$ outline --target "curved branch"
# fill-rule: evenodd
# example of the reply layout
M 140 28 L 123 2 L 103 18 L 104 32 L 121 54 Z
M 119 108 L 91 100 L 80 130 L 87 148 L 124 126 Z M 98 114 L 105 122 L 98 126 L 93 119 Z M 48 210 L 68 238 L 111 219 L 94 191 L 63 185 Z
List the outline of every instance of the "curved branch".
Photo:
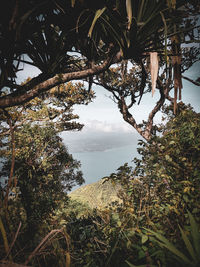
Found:
M 160 99 L 157 102 L 155 106 L 149 114 L 147 123 L 145 131 L 147 131 L 149 134 L 150 137 L 153 125 L 153 120 L 156 114 L 161 108 L 163 105 L 165 101 L 166 97 L 165 93 L 168 94 L 167 89 L 164 91 L 164 87 L 160 79 L 158 77 L 158 82 L 160 95 Z M 169 85 L 166 85 L 166 89 L 168 86 Z
M 134 128 L 135 128 L 138 133 L 146 140 L 148 141 L 151 139 L 153 123 L 153 120 L 158 111 L 160 110 L 169 94 L 170 88 L 169 83 L 170 85 L 170 80 L 164 85 L 161 80 L 161 79 L 158 78 L 157 80 L 157 84 L 159 89 L 160 94 L 160 98 L 157 102 L 155 106 L 149 114 L 148 119 L 148 120 L 144 128 L 141 128 L 136 122 L 136 121 L 132 115 L 129 111 L 129 106 L 127 106 L 125 99 L 122 95 L 120 99 L 118 102 L 118 106 L 122 115 L 123 115 L 123 119 L 127 122 Z
M 117 92 L 119 95 L 119 90 L 117 88 L 113 87 L 112 87 L 108 85 L 102 80 L 103 81 L 99 82 L 93 81 L 93 83 L 97 85 L 102 87 L 108 91 L 112 93 L 115 92 Z
M 121 56 L 120 58 L 119 55 L 114 56 L 116 57 L 110 56 L 100 65 L 96 65 L 88 69 L 68 73 L 64 73 L 58 74 L 53 77 L 46 79 L 45 80 L 45 76 L 41 74 L 35 78 L 34 78 L 29 82 L 21 87 L 21 89 L 15 92 L 0 98 L 0 108 L 4 108 L 9 107 L 20 105 L 26 102 L 31 100 L 36 97 L 42 93 L 47 91 L 54 87 L 67 82 L 74 80 L 78 80 L 98 74 L 106 70 L 109 66 L 117 61 L 121 60 Z
M 124 120 L 129 123 L 132 127 L 136 129 L 139 134 L 146 140 L 150 140 L 148 138 L 148 135 L 147 137 L 141 127 L 140 128 L 136 121 L 132 115 L 129 111 L 125 100 L 123 96 L 121 96 L 120 101 L 119 99 L 118 106 L 120 111 L 122 115 Z

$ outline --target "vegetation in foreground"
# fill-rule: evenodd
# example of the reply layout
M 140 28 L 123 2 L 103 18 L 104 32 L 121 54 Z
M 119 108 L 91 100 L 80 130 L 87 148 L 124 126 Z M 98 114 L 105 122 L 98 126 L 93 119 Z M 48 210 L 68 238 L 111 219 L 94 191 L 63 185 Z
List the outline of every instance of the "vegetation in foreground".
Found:
M 35 193 L 35 198 L 25 204 L 45 214 L 38 219 L 34 217 L 34 232 L 28 234 L 27 229 L 30 229 L 31 221 L 25 205 L 23 192 L 20 188 L 20 180 L 17 186 L 18 193 L 9 198 L 9 214 L 1 213 L 1 262 L 11 261 L 31 266 L 95 266 L 99 267 L 112 266 L 172 266 L 199 266 L 200 260 L 200 236 L 199 232 L 200 214 L 200 171 L 199 167 L 200 153 L 200 114 L 193 111 L 191 107 L 187 107 L 183 104 L 179 104 L 176 117 L 174 115 L 171 107 L 165 108 L 165 117 L 168 121 L 156 129 L 160 134 L 154 137 L 150 143 L 140 141 L 138 150 L 142 158 L 135 160 L 136 168 L 126 165 L 120 167 L 117 172 L 106 178 L 113 184 L 120 185 L 119 196 L 121 203 L 115 202 L 106 207 L 93 209 L 86 204 L 67 199 L 61 190 L 57 192 L 56 199 L 52 199 L 53 187 L 41 180 L 37 180 L 40 187 L 46 186 L 50 189 L 46 191 L 46 200 L 39 196 L 31 183 L 29 183 Z M 54 203 L 48 211 L 48 198 Z M 7 248 L 8 244 L 12 246 Z

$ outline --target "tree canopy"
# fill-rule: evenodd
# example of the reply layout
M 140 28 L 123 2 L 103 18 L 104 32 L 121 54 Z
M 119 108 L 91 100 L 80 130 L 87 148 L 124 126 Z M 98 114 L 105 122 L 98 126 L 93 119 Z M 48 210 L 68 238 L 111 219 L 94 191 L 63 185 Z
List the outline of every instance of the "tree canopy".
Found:
M 71 82 L 66 85 L 54 88 L 48 92 L 48 96 L 45 101 L 42 97 L 37 97 L 22 106 L 8 108 L 0 113 L 0 118 L 1 122 L 0 129 L 0 177 L 0 198 L 1 212 L 0 221 L 3 216 L 3 221 L 0 230 L 3 234 L 3 230 L 4 218 L 9 227 L 12 220 L 10 213 L 14 214 L 16 211 L 17 222 L 21 221 L 23 216 L 27 217 L 23 226 L 23 230 L 26 234 L 27 238 L 33 242 L 41 229 L 50 220 L 61 203 L 67 204 L 67 192 L 71 190 L 74 185 L 81 185 L 84 181 L 80 167 L 80 162 L 74 159 L 69 153 L 61 139 L 59 133 L 63 131 L 81 130 L 83 126 L 74 120 L 79 117 L 71 112 L 73 104 L 86 104 L 90 101 L 92 94 L 86 94 L 82 84 L 73 85 Z M 2 239 L 6 242 L 6 236 Z M 19 207 L 16 210 L 15 205 Z
M 1 69 L 0 80 L 0 107 L 4 108 L 21 104 L 30 100 L 55 86 L 72 80 L 83 79 L 88 79 L 90 86 L 92 82 L 91 77 L 104 71 L 112 64 L 123 59 L 131 59 L 142 64 L 143 59 L 149 56 L 151 52 L 157 52 L 165 55 L 167 61 L 167 46 L 172 47 L 170 54 L 174 55 L 173 64 L 176 70 L 175 85 L 180 87 L 179 71 L 180 59 L 180 44 L 195 41 L 194 31 L 196 24 L 194 17 L 198 13 L 199 7 L 198 1 L 170 0 L 166 1 L 144 1 L 118 0 L 94 2 L 88 0 L 76 1 L 64 0 L 48 1 L 26 0 L 20 1 L 5 1 L 0 15 L 0 65 Z M 41 73 L 22 86 L 17 83 L 18 73 L 27 65 L 32 65 L 39 69 Z
M 110 97 L 116 104 L 124 120 L 130 125 L 145 139 L 149 141 L 153 135 L 155 126 L 153 122 L 156 115 L 167 102 L 174 105 L 174 113 L 176 113 L 177 102 L 182 100 L 182 94 L 184 94 L 184 88 L 179 88 L 179 92 L 175 89 L 173 95 L 172 92 L 174 88 L 173 77 L 173 61 L 172 57 L 168 57 L 167 67 L 164 56 L 159 56 L 159 63 L 160 69 L 157 75 L 155 84 L 153 88 L 151 73 L 151 65 L 148 59 L 144 60 L 143 61 L 142 65 L 137 63 L 132 60 L 123 60 L 114 67 L 111 67 L 103 73 L 95 77 L 93 81 L 96 84 L 101 86 L 110 93 Z M 159 97 L 155 104 L 149 111 L 148 117 L 143 121 L 138 122 L 138 118 L 133 115 L 136 108 L 140 110 L 138 106 L 142 100 L 143 95 L 152 93 L 152 97 L 155 91 L 157 91 Z M 198 47 L 192 47 L 183 48 L 181 52 L 182 54 L 182 63 L 180 69 L 180 73 L 181 77 L 188 79 L 187 77 L 183 75 L 191 66 L 199 60 L 199 51 Z M 189 79 L 191 83 L 192 81 L 195 85 L 200 86 L 200 82 Z

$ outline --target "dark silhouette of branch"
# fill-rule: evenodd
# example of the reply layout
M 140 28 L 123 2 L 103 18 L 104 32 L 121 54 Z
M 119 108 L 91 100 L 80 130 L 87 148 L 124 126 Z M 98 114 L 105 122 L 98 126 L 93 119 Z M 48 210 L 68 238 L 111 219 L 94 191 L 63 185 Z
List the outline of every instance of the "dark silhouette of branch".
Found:
M 182 75 L 182 79 L 183 78 L 188 81 L 194 84 L 195 85 L 200 86 L 200 78 L 199 78 L 195 81 L 187 77 Z
M 144 93 L 144 89 L 146 85 L 147 74 L 143 63 L 141 60 L 140 66 L 141 64 L 142 72 L 142 76 L 140 88 L 140 98 L 138 102 L 138 106 L 140 104 L 142 97 Z
M 144 73 L 144 65 L 142 70 L 138 74 L 137 69 L 129 70 L 127 64 L 122 66 L 127 68 L 126 70 L 123 68 L 118 68 L 112 73 L 108 72 L 97 77 L 94 83 L 103 87 L 112 94 L 115 103 L 117 103 L 119 110 L 122 115 L 123 119 L 133 127 L 145 140 L 150 141 L 153 131 L 153 121 L 155 116 L 164 104 L 166 99 L 173 103 L 174 99 L 169 97 L 169 93 L 172 88 L 172 81 L 170 73 L 167 80 L 163 80 L 162 75 L 157 77 L 157 85 L 156 87 L 159 91 L 160 97 L 159 99 L 153 108 L 149 113 L 147 121 L 141 126 L 141 125 L 137 123 L 130 109 L 133 108 L 137 98 L 139 97 L 141 100 L 141 84 L 138 83 L 141 72 Z M 149 92 L 148 87 L 145 91 L 143 88 L 142 94 Z M 118 74 L 116 77 L 116 71 Z M 135 74 L 132 72 L 136 71 Z M 146 87 L 146 81 L 145 84 Z
M 67 82 L 74 80 L 79 80 L 96 75 L 108 69 L 111 64 L 121 61 L 121 54 L 117 54 L 113 55 L 111 51 L 106 60 L 100 65 L 95 65 L 90 68 L 79 71 L 70 72 L 66 73 L 61 73 L 56 75 L 52 77 L 48 77 L 43 74 L 41 74 L 34 78 L 24 85 L 20 86 L 17 91 L 5 96 L 0 97 L 0 108 L 4 108 L 9 107 L 20 105 L 31 100 L 36 97 L 42 93 L 47 91 L 54 87 Z

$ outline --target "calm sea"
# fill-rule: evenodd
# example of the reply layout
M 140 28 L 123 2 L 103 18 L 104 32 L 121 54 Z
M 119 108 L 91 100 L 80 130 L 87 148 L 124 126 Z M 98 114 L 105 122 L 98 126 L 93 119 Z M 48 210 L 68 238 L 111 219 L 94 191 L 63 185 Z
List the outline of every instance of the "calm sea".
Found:
M 137 152 L 137 144 L 134 145 L 128 145 L 121 147 L 114 148 L 103 151 L 82 152 L 78 153 L 72 153 L 74 158 L 81 161 L 81 167 L 85 181 L 85 184 L 87 184 L 95 182 L 106 176 L 109 176 L 111 173 L 116 172 L 117 169 L 125 163 L 127 162 L 131 165 L 135 164 L 131 161 L 138 155 Z

